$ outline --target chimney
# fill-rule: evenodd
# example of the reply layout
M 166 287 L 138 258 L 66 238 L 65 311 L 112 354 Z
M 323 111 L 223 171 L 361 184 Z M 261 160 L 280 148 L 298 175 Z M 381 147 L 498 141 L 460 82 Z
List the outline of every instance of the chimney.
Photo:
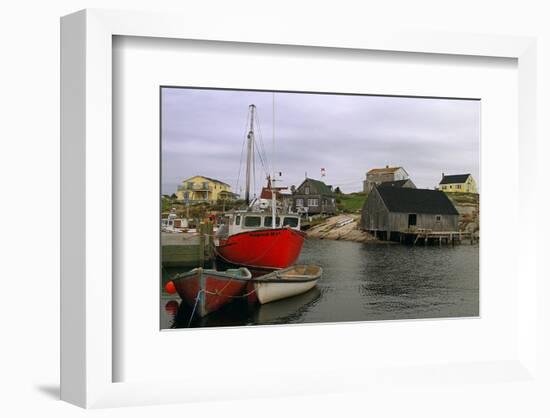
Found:
M 442 174 L 442 179 L 443 179 L 445 175 L 443 171 Z

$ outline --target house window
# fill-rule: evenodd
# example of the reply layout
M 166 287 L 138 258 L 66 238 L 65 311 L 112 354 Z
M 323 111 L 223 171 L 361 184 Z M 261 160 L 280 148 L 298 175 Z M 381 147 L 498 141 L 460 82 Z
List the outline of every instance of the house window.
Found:
M 308 205 L 309 207 L 314 206 L 319 206 L 319 199 L 308 199 Z
M 307 186 L 305 188 L 305 194 L 310 194 L 310 188 L 311 187 Z
M 207 182 L 203 182 L 203 187 L 204 189 L 208 189 L 208 183 Z
M 440 222 L 441 220 L 441 215 L 436 215 L 436 222 Z
M 303 207 L 303 199 L 299 198 L 301 199 L 296 199 L 296 203 L 295 203 L 297 207 Z
M 193 189 L 194 184 L 192 183 L 194 182 L 189 182 L 188 181 L 187 186 L 189 189 Z
M 261 217 L 257 216 L 246 216 L 244 219 L 244 226 L 247 227 L 259 227 L 261 224 Z

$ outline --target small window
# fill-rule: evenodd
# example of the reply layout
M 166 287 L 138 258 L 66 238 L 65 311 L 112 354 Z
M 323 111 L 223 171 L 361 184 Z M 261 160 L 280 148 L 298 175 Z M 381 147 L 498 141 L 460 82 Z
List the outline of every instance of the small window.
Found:
M 439 222 L 441 221 L 441 215 L 436 215 L 436 221 Z
M 294 217 L 285 217 L 283 221 L 283 226 L 290 226 L 288 227 L 294 228 L 298 226 L 298 218 Z
M 264 219 L 264 226 L 267 227 L 272 227 L 272 216 L 266 216 Z M 280 225 L 280 218 L 278 217 L 276 217 L 276 226 Z
M 319 206 L 319 199 L 308 199 L 308 206 Z
M 296 199 L 296 206 L 298 207 L 302 207 L 303 205 L 303 199 L 299 198 L 301 199 Z
M 246 216 L 244 220 L 244 226 L 247 227 L 259 227 L 261 224 L 261 217 L 257 216 Z
M 305 194 L 310 194 L 310 188 L 311 187 L 307 186 L 305 188 Z
M 241 221 L 241 217 L 239 214 L 237 217 L 236 215 L 235 223 L 236 225 L 240 225 Z

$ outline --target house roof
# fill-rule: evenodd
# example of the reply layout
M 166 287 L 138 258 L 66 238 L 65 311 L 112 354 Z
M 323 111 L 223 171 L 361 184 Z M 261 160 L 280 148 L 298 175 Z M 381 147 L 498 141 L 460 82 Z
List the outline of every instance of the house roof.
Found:
M 334 195 L 334 191 L 327 185 L 323 182 L 322 181 L 309 178 L 306 178 L 302 184 L 296 189 L 299 189 L 306 182 L 308 182 L 316 188 L 318 193 L 320 194 L 327 195 Z
M 378 186 L 381 187 L 404 187 L 402 186 L 410 180 L 408 179 L 404 180 L 400 180 L 385 182 L 380 183 Z
M 453 204 L 444 192 L 438 190 L 389 187 L 377 187 L 376 188 L 387 208 L 391 212 L 436 214 L 447 215 L 459 215 Z
M 457 175 L 447 175 L 443 176 L 439 184 L 448 184 L 461 183 L 465 183 L 468 178 L 471 174 L 459 174 Z
M 216 183 L 225 185 L 229 187 L 231 187 L 230 185 L 226 183 L 213 178 L 201 175 L 196 175 L 182 181 L 182 183 L 187 181 L 196 177 L 200 177 Z
M 387 167 L 383 168 L 375 168 L 368 171 L 367 174 L 376 174 L 393 173 L 399 170 L 399 169 L 403 169 L 405 171 L 403 168 L 404 167 Z

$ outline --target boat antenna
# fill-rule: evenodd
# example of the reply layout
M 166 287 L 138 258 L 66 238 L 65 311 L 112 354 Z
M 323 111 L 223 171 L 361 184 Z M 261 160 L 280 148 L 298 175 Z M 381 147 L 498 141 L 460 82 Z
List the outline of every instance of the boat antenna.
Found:
M 254 150 L 254 119 L 255 105 L 251 104 L 249 107 L 250 111 L 250 124 L 249 131 L 247 137 L 247 155 L 246 176 L 246 180 L 245 201 L 248 206 L 250 202 L 250 191 L 251 169 L 252 161 Z

